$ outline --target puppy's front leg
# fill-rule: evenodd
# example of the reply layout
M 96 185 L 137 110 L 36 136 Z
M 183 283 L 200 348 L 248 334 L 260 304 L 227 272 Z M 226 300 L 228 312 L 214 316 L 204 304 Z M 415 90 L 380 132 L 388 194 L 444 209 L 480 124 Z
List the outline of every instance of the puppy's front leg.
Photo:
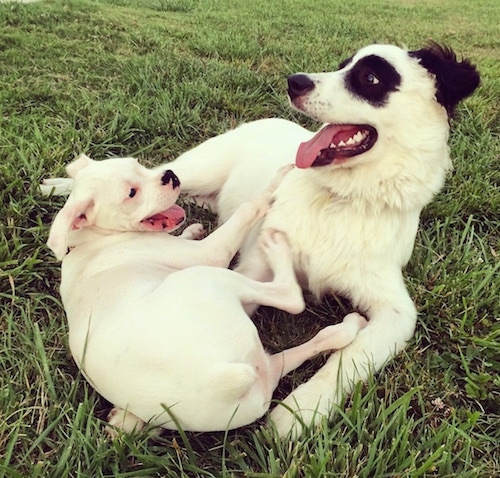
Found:
M 217 229 L 199 243 L 203 246 L 203 254 L 205 258 L 203 262 L 209 265 L 227 268 L 229 264 L 240 248 L 243 242 L 252 229 L 265 215 L 269 208 L 269 202 L 260 200 L 256 200 L 248 203 L 243 203 L 228 220 Z
M 269 186 L 264 193 L 251 201 L 242 204 L 228 220 L 209 236 L 201 241 L 207 249 L 207 258 L 210 258 L 210 265 L 214 265 L 227 267 L 252 229 L 266 214 L 272 203 L 274 192 L 282 179 L 292 168 L 292 165 L 281 168 Z

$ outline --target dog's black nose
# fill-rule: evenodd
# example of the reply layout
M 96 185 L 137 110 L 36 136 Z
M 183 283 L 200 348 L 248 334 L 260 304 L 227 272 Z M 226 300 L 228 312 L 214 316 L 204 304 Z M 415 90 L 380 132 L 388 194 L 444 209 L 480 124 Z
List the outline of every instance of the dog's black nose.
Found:
M 161 179 L 162 185 L 166 185 L 170 183 L 171 180 L 173 189 L 175 189 L 180 186 L 180 181 L 177 176 L 176 176 L 172 170 L 166 170 Z
M 300 74 L 295 74 L 288 77 L 288 93 L 291 100 L 295 98 L 303 95 L 309 92 L 314 89 L 314 83 L 306 74 L 298 73 Z

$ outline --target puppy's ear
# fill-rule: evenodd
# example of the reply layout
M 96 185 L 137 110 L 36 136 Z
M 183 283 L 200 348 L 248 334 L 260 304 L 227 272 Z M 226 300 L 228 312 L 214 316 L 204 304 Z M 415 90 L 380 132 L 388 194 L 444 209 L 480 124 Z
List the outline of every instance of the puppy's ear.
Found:
M 51 227 L 47 244 L 49 248 L 53 251 L 58 260 L 62 260 L 68 250 L 68 237 L 71 230 L 75 229 L 79 229 L 89 224 L 88 223 L 87 217 L 94 204 L 93 198 L 89 198 L 82 200 L 74 200 L 71 196 L 66 203 L 56 216 Z
M 450 48 L 431 42 L 428 47 L 417 51 L 409 52 L 410 56 L 419 59 L 421 65 L 435 76 L 437 89 L 436 96 L 437 101 L 444 106 L 447 111 L 449 116 L 452 116 L 455 108 L 460 101 L 473 93 L 480 83 L 480 76 L 476 68 L 469 60 L 465 59 L 458 61 L 456 55 Z
M 74 178 L 79 171 L 88 166 L 94 161 L 89 157 L 84 154 L 81 154 L 71 163 L 66 167 L 66 172 L 70 178 Z

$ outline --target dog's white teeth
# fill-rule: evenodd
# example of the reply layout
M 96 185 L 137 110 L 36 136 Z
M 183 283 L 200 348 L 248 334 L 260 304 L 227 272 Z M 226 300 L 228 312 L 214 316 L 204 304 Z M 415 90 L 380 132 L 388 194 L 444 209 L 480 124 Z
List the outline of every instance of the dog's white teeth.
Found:
M 359 143 L 360 142 L 365 138 L 365 134 L 361 131 L 358 131 L 354 137 L 352 138 L 355 142 Z
M 333 149 L 341 147 L 351 147 L 359 145 L 365 140 L 368 135 L 368 131 L 358 131 L 357 133 L 348 139 L 344 141 L 344 140 L 339 141 L 337 145 L 333 142 L 329 145 L 329 149 Z
M 354 137 L 352 137 L 347 140 L 346 145 L 355 145 L 356 143 L 356 139 L 355 141 Z

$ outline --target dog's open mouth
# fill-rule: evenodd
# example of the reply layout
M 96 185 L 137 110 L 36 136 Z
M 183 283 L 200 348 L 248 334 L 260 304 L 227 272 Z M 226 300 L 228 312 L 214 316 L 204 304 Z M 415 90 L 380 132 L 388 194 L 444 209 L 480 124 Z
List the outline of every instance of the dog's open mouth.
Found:
M 185 219 L 185 211 L 179 205 L 174 205 L 166 210 L 155 214 L 142 220 L 141 225 L 150 231 L 171 231 L 175 229 L 183 223 Z
M 312 139 L 300 144 L 296 157 L 296 167 L 303 168 L 325 166 L 333 163 L 337 164 L 341 163 L 350 158 L 364 153 L 373 147 L 377 139 L 377 131 L 372 127 L 368 125 L 350 125 L 344 124 L 340 125 L 330 124 L 321 129 Z

